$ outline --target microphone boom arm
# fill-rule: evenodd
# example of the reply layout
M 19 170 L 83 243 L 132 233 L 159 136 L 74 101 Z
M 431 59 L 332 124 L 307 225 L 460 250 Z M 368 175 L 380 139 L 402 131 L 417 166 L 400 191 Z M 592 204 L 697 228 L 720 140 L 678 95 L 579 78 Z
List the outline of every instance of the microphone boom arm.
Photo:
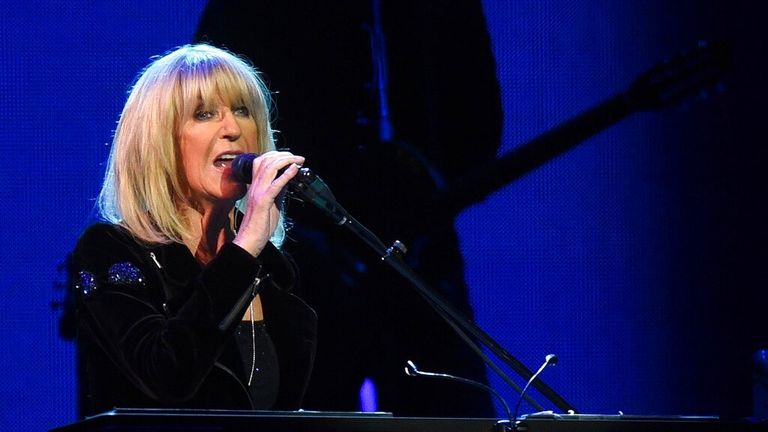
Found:
M 311 203 L 332 218 L 337 224 L 350 230 L 365 243 L 386 263 L 411 283 L 416 290 L 427 302 L 449 325 L 466 344 L 498 375 L 537 410 L 544 410 L 542 406 L 523 391 L 491 358 L 486 355 L 475 340 L 486 347 L 525 380 L 529 380 L 534 375 L 529 369 L 507 351 L 482 329 L 464 316 L 434 290 L 403 261 L 402 256 L 406 248 L 397 240 L 389 249 L 374 233 L 359 222 L 337 203 L 330 190 L 321 179 L 307 168 L 302 168 L 296 181 L 292 183 L 291 191 L 300 198 Z M 575 412 L 575 408 L 561 396 L 539 379 L 534 386 L 548 399 L 564 412 Z
M 423 216 L 422 222 L 434 226 L 445 223 L 466 207 L 484 198 L 487 194 L 535 169 L 571 149 L 583 141 L 637 111 L 663 108 L 669 106 L 718 82 L 731 63 L 731 49 L 723 44 L 701 43 L 694 49 L 658 65 L 639 77 L 628 90 L 608 99 L 594 108 L 564 123 L 514 150 L 501 158 L 468 174 L 452 188 L 442 193 L 424 207 L 432 210 Z M 293 192 L 315 205 L 327 214 L 339 225 L 345 226 L 372 248 L 385 262 L 410 282 L 418 292 L 483 360 L 492 369 L 537 409 L 542 410 L 541 406 L 527 396 L 482 350 L 472 338 L 487 348 L 525 380 L 564 412 L 576 412 L 575 408 L 541 380 L 531 381 L 534 374 L 479 327 L 466 318 L 433 290 L 400 257 L 405 248 L 397 241 L 387 249 L 378 237 L 348 214 L 336 201 L 325 184 L 307 168 L 302 169 L 292 187 Z

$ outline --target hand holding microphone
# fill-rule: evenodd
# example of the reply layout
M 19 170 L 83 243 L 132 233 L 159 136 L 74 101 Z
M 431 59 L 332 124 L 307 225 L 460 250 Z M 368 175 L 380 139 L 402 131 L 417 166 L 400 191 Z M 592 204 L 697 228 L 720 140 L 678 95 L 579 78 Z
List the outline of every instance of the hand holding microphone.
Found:
M 280 182 L 281 188 L 287 186 L 294 196 L 312 204 L 328 215 L 339 225 L 343 225 L 353 218 L 337 203 L 335 198 L 326 184 L 307 167 L 296 168 L 297 172 L 293 172 L 295 164 L 302 164 L 305 159 L 301 156 L 301 163 L 294 162 L 294 166 L 282 165 L 273 175 L 286 179 Z M 232 174 L 234 178 L 243 183 L 252 184 L 258 180 L 254 166 L 260 164 L 261 156 L 250 153 L 237 156 L 232 163 Z
M 255 154 L 247 154 L 239 155 L 232 163 L 232 174 L 234 178 L 244 183 L 250 183 L 247 194 L 247 205 L 241 225 L 233 242 L 247 251 L 254 256 L 258 256 L 274 232 L 279 220 L 279 211 L 275 202 L 280 193 L 299 171 L 299 165 L 304 163 L 304 157 L 283 151 L 270 151 L 259 156 Z
M 282 151 L 281 152 L 271 151 L 261 155 L 254 153 L 247 153 L 238 155 L 232 162 L 231 168 L 233 177 L 238 181 L 245 184 L 251 184 L 257 173 L 258 167 L 264 163 L 264 159 L 274 154 L 284 154 L 293 156 L 291 153 Z M 273 179 L 275 179 L 283 174 L 291 166 L 284 165 L 278 169 Z M 294 156 L 302 159 L 300 163 L 294 162 L 295 165 L 300 165 L 304 162 L 304 158 L 300 156 Z M 255 171 L 254 165 L 257 167 Z

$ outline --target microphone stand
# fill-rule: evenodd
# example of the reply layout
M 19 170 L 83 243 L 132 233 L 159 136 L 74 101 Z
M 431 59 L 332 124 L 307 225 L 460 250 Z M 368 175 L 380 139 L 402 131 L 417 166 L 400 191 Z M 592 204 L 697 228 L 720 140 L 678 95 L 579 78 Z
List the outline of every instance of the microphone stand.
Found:
M 486 355 L 476 341 L 486 347 L 524 379 L 529 379 L 534 375 L 529 369 L 507 351 L 482 329 L 464 316 L 434 290 L 406 264 L 402 257 L 406 252 L 405 246 L 397 240 L 391 247 L 387 247 L 374 233 L 359 222 L 337 203 L 334 196 L 324 182 L 308 168 L 304 167 L 299 172 L 290 185 L 291 191 L 300 198 L 313 204 L 331 218 L 335 223 L 348 229 L 372 249 L 386 263 L 411 283 L 416 290 L 437 312 L 469 347 L 482 358 L 484 362 L 508 384 L 537 410 L 544 410 L 542 406 L 523 391 L 491 358 Z M 540 380 L 537 389 L 564 412 L 575 412 L 575 408 L 556 392 Z
M 731 64 L 731 51 L 728 45 L 701 43 L 693 49 L 657 65 L 637 78 L 627 91 L 610 98 L 601 104 L 518 148 L 500 159 L 465 176 L 464 180 L 426 205 L 427 213 L 422 222 L 434 224 L 434 218 L 440 222 L 448 215 L 454 215 L 461 209 L 481 199 L 490 192 L 518 178 L 569 150 L 584 140 L 637 111 L 664 108 L 717 83 Z M 381 259 L 411 283 L 417 291 L 482 359 L 498 375 L 538 410 L 544 409 L 520 389 L 482 350 L 472 338 L 487 348 L 524 379 L 529 380 L 535 375 L 479 327 L 467 319 L 440 296 L 403 261 L 402 256 L 407 250 L 398 240 L 388 249 L 376 235 L 357 221 L 339 205 L 326 185 L 307 168 L 302 168 L 291 186 L 291 190 L 300 197 L 309 201 L 328 215 L 339 225 L 346 227 L 372 248 Z M 542 381 L 538 380 L 532 385 L 564 412 L 576 412 L 575 408 Z

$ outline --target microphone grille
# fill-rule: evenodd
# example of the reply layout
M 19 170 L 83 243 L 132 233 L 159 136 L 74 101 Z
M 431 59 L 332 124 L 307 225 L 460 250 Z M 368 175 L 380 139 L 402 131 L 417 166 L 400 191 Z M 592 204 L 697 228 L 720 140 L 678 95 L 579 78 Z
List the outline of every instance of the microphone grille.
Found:
M 252 176 L 253 162 L 258 155 L 252 153 L 240 154 L 232 161 L 231 168 L 233 177 L 239 181 L 246 184 L 250 184 L 252 180 Z

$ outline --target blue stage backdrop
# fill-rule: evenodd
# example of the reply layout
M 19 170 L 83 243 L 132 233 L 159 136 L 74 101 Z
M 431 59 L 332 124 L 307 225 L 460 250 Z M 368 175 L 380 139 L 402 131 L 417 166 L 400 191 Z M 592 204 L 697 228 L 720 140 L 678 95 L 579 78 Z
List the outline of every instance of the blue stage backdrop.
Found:
M 486 0 L 484 4 L 495 51 L 504 104 L 505 126 L 501 154 L 627 87 L 639 72 L 701 39 L 721 39 L 733 45 L 735 66 L 722 86 L 665 111 L 637 114 L 465 211 L 456 220 L 477 322 L 533 370 L 549 352 L 557 353 L 561 363 L 545 372 L 544 379 L 583 412 L 649 414 L 750 414 L 750 352 L 765 345 L 768 326 L 757 317 L 764 316 L 766 277 L 766 152 L 765 119 L 766 35 L 759 25 L 766 14 L 746 2 L 722 1 Z M 3 1 L 0 16 L 0 141 L 4 154 L 0 163 L 0 293 L 0 430 L 41 430 L 76 420 L 74 346 L 58 336 L 63 275 L 58 267 L 88 220 L 99 186 L 112 132 L 131 80 L 151 56 L 190 41 L 205 2 L 118 1 Z M 517 398 L 494 378 L 491 383 L 512 402 Z

